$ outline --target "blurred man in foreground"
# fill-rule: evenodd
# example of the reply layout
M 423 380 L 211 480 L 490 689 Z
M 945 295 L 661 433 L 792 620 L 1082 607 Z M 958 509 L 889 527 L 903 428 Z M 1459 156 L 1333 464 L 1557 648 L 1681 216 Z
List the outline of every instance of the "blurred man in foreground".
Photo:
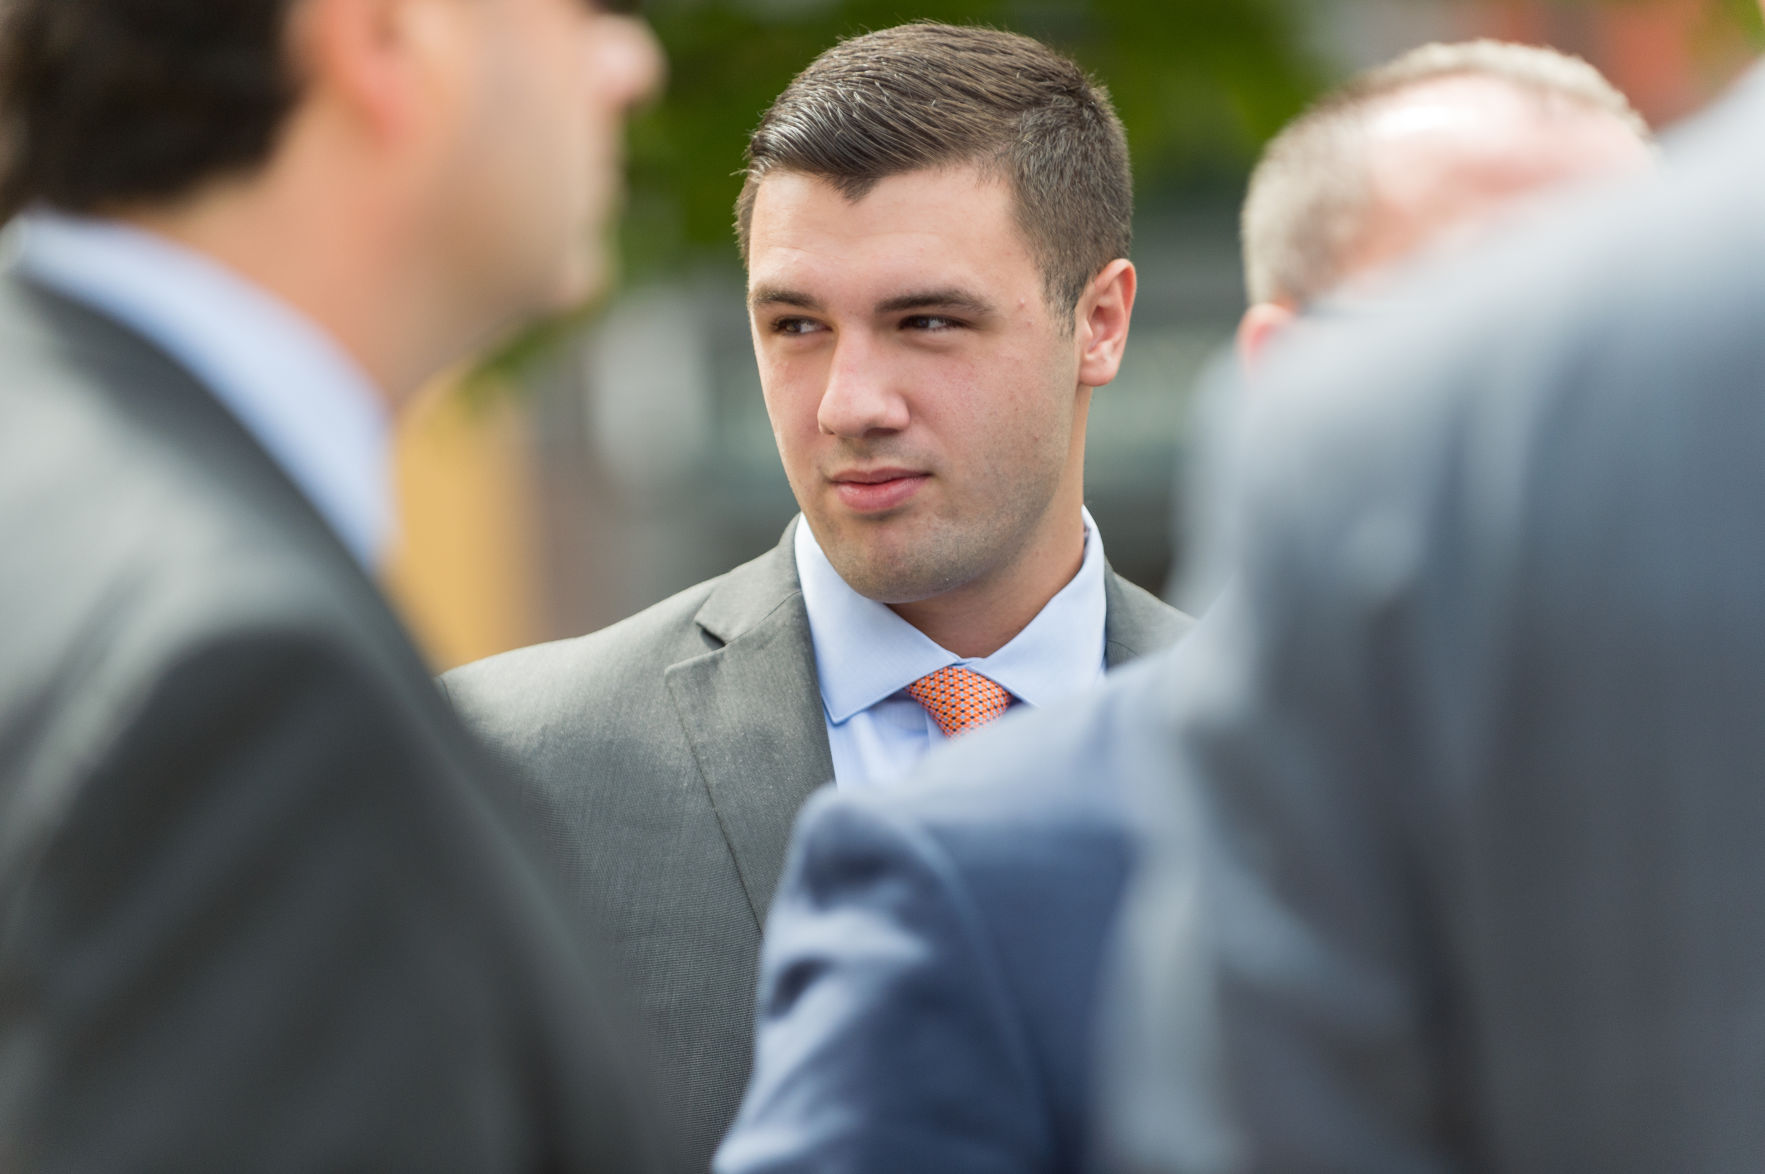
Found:
M 1378 309 L 1381 293 L 1405 272 L 1462 249 L 1569 196 L 1577 187 L 1647 171 L 1658 157 L 1649 130 L 1627 99 L 1587 62 L 1546 48 L 1483 40 L 1422 46 L 1359 76 L 1309 107 L 1267 145 L 1251 178 L 1241 220 L 1244 273 L 1250 303 L 1235 335 L 1239 364 L 1254 377 L 1270 345 L 1299 327 Z M 1202 535 L 1218 526 L 1225 466 L 1242 444 L 1243 393 L 1255 386 L 1232 376 L 1203 380 L 1192 405 L 1194 443 L 1184 461 L 1178 548 L 1184 555 L 1167 595 L 1199 613 L 1214 600 L 1229 569 L 1230 542 L 1217 533 L 1210 562 L 1195 557 Z
M 1189 620 L 1112 572 L 1083 502 L 1084 440 L 1092 390 L 1113 381 L 1126 344 L 1136 285 L 1128 253 L 1132 197 L 1125 138 L 1105 94 L 1072 63 L 1033 40 L 992 30 L 917 23 L 869 34 L 829 49 L 791 83 L 756 130 L 738 214 L 762 387 L 786 472 L 803 513 L 771 553 L 598 634 L 504 655 L 450 674 L 446 684 L 469 723 L 511 757 L 584 880 L 584 900 L 603 917 L 649 1012 L 665 1078 L 687 1104 L 687 1156 L 703 1167 L 735 1114 L 748 1075 L 760 930 L 800 802 L 832 777 L 843 790 L 890 786 L 931 747 L 1018 704 L 1056 706 L 1095 685 L 1110 667 L 1171 643 Z
M 981 735 L 930 760 L 913 786 L 885 794 L 829 792 L 804 811 L 776 902 L 763 958 L 756 1071 L 742 1112 L 718 1159 L 719 1174 L 829 1170 L 1073 1171 L 1084 1167 L 1091 1143 L 1091 1075 L 1097 985 L 1129 863 L 1128 780 L 1163 768 L 1170 691 L 1197 668 L 1181 647 L 1153 663 L 1131 667 L 1075 706 Z M 1331 133 L 1314 113 L 1280 138 L 1253 183 L 1248 205 L 1264 207 L 1275 183 L 1290 208 L 1320 205 L 1311 189 L 1341 189 L 1365 150 L 1355 127 L 1439 120 L 1471 158 L 1458 162 L 1445 146 L 1429 153 L 1443 173 L 1522 172 L 1538 176 L 1536 188 L 1507 187 L 1510 200 L 1572 177 L 1569 171 L 1526 165 L 1549 143 L 1547 132 L 1517 134 L 1511 162 L 1491 148 L 1504 132 L 1591 87 L 1623 113 L 1562 112 L 1547 121 L 1563 138 L 1561 153 L 1586 159 L 1578 180 L 1636 169 L 1650 158 L 1640 123 L 1589 68 L 1548 51 L 1483 45 L 1431 47 L 1357 81 L 1319 106 L 1338 122 Z M 1259 242 L 1251 265 L 1322 246 L 1305 234 L 1336 231 L 1351 210 L 1342 207 L 1335 222 L 1297 214 Z M 1530 78 L 1561 73 L 1573 84 L 1535 89 Z M 1414 69 L 1413 91 L 1380 81 Z M 1344 260 L 1338 273 L 1365 273 L 1374 262 Z M 1364 115 L 1348 99 L 1359 92 L 1376 106 Z M 1419 223 L 1403 235 L 1418 244 L 1429 235 Z M 1453 209 L 1437 230 L 1462 222 Z
M 1171 809 L 1129 921 L 1134 995 L 1121 1010 L 1110 1102 L 1117 1167 L 1132 1171 L 1754 1171 L 1765 1148 L 1765 940 L 1765 863 L 1757 833 L 1765 824 L 1765 562 L 1757 504 L 1765 495 L 1765 332 L 1765 95 L 1757 80 L 1668 151 L 1665 176 L 1404 287 L 1404 311 L 1300 342 L 1271 359 L 1259 385 L 1259 442 L 1235 493 L 1244 538 L 1234 588 L 1184 648 L 1194 670 L 1172 685 L 1170 742 L 1159 762 Z
M 421 663 L 369 578 L 387 539 L 386 418 L 434 371 L 524 316 L 585 292 L 599 276 L 595 243 L 612 195 L 621 112 L 655 81 L 657 54 L 642 27 L 565 0 L 235 0 L 12 0 L 0 17 L 0 216 L 17 217 L 0 292 L 0 725 L 0 1167 L 37 1170 L 628 1170 L 646 1165 L 639 1107 L 611 1053 L 588 958 Z
M 1426 45 L 1359 76 L 1313 105 L 1269 143 L 1253 173 L 1242 215 L 1243 262 L 1250 304 L 1238 333 L 1239 355 L 1252 366 L 1268 343 L 1310 307 L 1369 293 L 1401 271 L 1463 245 L 1498 222 L 1514 220 L 1544 192 L 1559 199 L 1568 188 L 1647 170 L 1654 160 L 1650 131 L 1626 98 L 1587 62 L 1549 49 L 1491 41 Z

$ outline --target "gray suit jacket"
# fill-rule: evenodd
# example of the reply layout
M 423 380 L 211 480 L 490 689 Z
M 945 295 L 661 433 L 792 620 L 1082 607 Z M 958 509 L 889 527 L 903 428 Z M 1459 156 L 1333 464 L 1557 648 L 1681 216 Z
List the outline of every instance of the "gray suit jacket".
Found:
M 610 1052 L 600 994 L 562 903 L 533 864 L 507 796 L 488 775 L 381 596 L 296 488 L 210 393 L 155 347 L 105 317 L 9 276 L 0 276 L 0 814 L 0 1168 L 47 1171 L 621 1171 L 644 1166 L 629 1078 Z
M 703 1170 L 739 1106 L 750 1066 L 760 931 L 784 862 L 793 820 L 807 797 L 833 776 L 808 622 L 793 561 L 794 522 L 773 551 L 598 633 L 497 656 L 448 674 L 443 680 L 462 717 L 526 782 L 529 801 L 643 1001 L 662 1085 L 685 1123 L 682 1159 Z M 1171 643 L 1187 628 L 1187 618 L 1111 572 L 1107 579 L 1107 660 L 1112 666 Z
M 1112 1104 L 1120 1168 L 1138 1171 L 1755 1171 L 1765 1153 L 1765 334 L 1765 94 L 1755 89 L 1705 127 L 1659 180 L 1577 207 L 1573 215 L 1420 282 L 1391 317 L 1326 333 L 1278 358 L 1257 390 L 1267 404 L 1236 500 L 1245 511 L 1236 587 L 1184 644 L 1191 671 L 1170 685 L 1165 824 L 1132 916 L 1130 992 L 1121 1016 Z

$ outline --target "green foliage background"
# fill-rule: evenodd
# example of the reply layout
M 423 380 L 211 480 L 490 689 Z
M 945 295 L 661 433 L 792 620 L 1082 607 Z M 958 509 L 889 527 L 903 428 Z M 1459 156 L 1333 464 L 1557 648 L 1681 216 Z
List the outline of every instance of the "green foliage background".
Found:
M 1293 5 L 1283 0 L 1069 0 L 937 0 L 915 4 L 894 0 L 653 0 L 643 9 L 667 50 L 671 66 L 667 96 L 637 120 L 632 129 L 630 199 L 621 240 L 627 280 L 639 280 L 704 260 L 735 261 L 731 216 L 745 142 L 766 106 L 807 62 L 837 39 L 914 19 L 988 24 L 1034 35 L 1063 49 L 1108 83 L 1136 151 L 1135 166 L 1142 192 L 1241 169 L 1250 151 L 1298 109 L 1325 77 L 1301 47 Z
M 664 96 L 634 119 L 629 138 L 629 195 L 619 232 L 620 284 L 629 287 L 708 264 L 738 264 L 731 221 L 744 145 L 765 107 L 803 66 L 837 39 L 915 19 L 991 24 L 1036 36 L 1064 50 L 1109 85 L 1130 138 L 1142 208 L 1199 187 L 1237 186 L 1260 145 L 1322 88 L 1336 80 L 1305 43 L 1305 10 L 1314 0 L 646 0 L 630 5 L 651 24 L 668 54 L 669 75 Z M 494 383 L 515 374 L 581 326 L 593 307 L 521 335 L 479 371 Z M 1739 40 L 1765 44 L 1757 0 L 1701 0 L 1707 7 L 1706 37 L 1717 52 Z M 1557 0 L 1563 6 L 1655 3 L 1659 0 Z
M 1133 146 L 1141 201 L 1167 196 L 1197 182 L 1238 182 L 1259 146 L 1334 77 L 1304 43 L 1304 11 L 1314 0 L 861 0 L 649 0 L 640 7 L 665 47 L 671 65 L 666 96 L 632 127 L 630 199 L 621 239 L 626 281 L 639 281 L 708 259 L 735 262 L 731 215 L 745 141 L 767 105 L 802 66 L 837 39 L 915 19 L 988 24 L 1036 36 L 1068 53 L 1109 85 Z M 1709 38 L 1762 40 L 1757 0 L 1707 0 Z M 1571 4 L 1647 4 L 1656 0 L 1567 0 Z

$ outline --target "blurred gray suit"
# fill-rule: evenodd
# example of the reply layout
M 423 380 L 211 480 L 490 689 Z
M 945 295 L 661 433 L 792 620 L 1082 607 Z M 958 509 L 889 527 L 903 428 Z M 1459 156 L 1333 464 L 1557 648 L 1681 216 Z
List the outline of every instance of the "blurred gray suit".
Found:
M 663 1088 L 685 1123 L 680 1148 L 684 1165 L 704 1170 L 740 1104 L 751 1064 L 760 931 L 782 870 L 794 820 L 811 793 L 834 776 L 809 629 L 792 549 L 795 522 L 771 552 L 598 633 L 500 655 L 449 673 L 443 681 L 464 720 L 526 784 L 526 795 L 643 1002 Z M 1174 642 L 1189 620 L 1141 589 L 1107 572 L 1106 658 L 1110 668 Z
M 1765 97 L 1756 86 L 1687 141 L 1665 180 L 1592 203 L 1540 233 L 1409 290 L 1411 310 L 1296 347 L 1272 366 L 1245 482 L 1236 588 L 1185 644 L 1191 667 L 1170 694 L 1177 725 L 1166 771 L 1165 825 L 1131 916 L 1131 957 L 1110 1094 L 1117 1168 L 1136 1171 L 1756 1171 L 1765 1160 Z
M 648 1167 L 642 1103 L 608 1038 L 601 995 L 561 903 L 531 864 L 505 794 L 487 777 L 400 625 L 352 556 L 284 473 L 211 392 L 154 345 L 108 318 L 9 273 L 0 276 L 0 777 L 0 1169 L 42 1171 L 626 1171 Z

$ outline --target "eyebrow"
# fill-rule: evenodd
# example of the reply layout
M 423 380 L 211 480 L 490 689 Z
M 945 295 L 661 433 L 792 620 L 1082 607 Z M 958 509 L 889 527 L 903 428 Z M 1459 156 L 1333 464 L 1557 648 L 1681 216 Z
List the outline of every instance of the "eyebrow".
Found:
M 877 304 L 875 312 L 880 315 L 927 309 L 958 309 L 977 316 L 991 315 L 996 309 L 991 303 L 971 292 L 955 287 L 909 292 L 888 298 Z M 761 285 L 750 291 L 748 301 L 751 308 L 757 310 L 763 307 L 781 306 L 818 312 L 823 308 L 818 299 L 801 291 L 782 286 Z
M 808 310 L 820 310 L 821 306 L 818 300 L 805 293 L 784 287 L 762 285 L 754 288 L 749 294 L 748 303 L 751 308 L 756 309 L 767 306 L 785 306 Z
M 887 299 L 877 305 L 877 314 L 888 314 L 914 310 L 939 308 L 961 310 L 977 316 L 993 314 L 994 306 L 979 296 L 963 289 L 953 287 L 941 289 L 910 292 Z

